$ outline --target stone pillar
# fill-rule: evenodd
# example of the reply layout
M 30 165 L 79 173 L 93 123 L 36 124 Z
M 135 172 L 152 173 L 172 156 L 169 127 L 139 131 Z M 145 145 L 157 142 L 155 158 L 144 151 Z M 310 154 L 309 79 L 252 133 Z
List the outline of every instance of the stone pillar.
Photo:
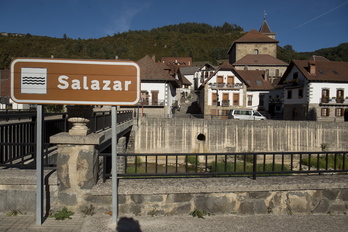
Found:
M 127 145 L 127 138 L 125 137 L 120 137 L 117 144 L 117 152 L 120 153 L 126 153 Z M 120 174 L 124 174 L 125 172 L 125 157 L 123 156 L 118 156 L 117 159 L 117 173 Z
M 56 144 L 58 148 L 57 163 L 57 175 L 59 187 L 58 188 L 58 196 L 59 204 L 73 210 L 77 210 L 85 207 L 85 197 L 90 191 L 90 190 L 97 182 L 99 167 L 98 151 L 96 147 L 101 141 L 104 135 L 94 134 L 90 134 L 85 136 L 77 135 L 72 135 L 64 132 L 50 137 L 50 142 Z

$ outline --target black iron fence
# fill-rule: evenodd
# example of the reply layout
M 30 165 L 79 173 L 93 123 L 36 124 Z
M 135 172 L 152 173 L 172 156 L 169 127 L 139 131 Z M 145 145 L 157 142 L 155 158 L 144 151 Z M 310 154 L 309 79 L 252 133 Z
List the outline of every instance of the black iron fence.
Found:
M 5 119 L 10 122 L 3 122 L 0 126 L 0 166 L 24 168 L 35 168 L 36 162 L 35 163 L 36 131 L 36 113 L 27 114 L 10 118 L 8 118 L 10 114 L 0 114 L 0 120 Z M 43 138 L 44 146 L 44 166 L 49 167 L 55 166 L 54 154 L 56 150 L 54 144 L 50 144 L 49 140 L 51 136 L 61 132 L 67 132 L 71 126 L 67 119 L 67 114 L 45 114 Z M 111 115 L 109 111 L 101 111 L 99 112 L 94 112 L 92 117 L 88 125 L 92 132 L 99 132 L 111 128 Z M 132 119 L 132 111 L 117 111 L 118 116 L 117 118 L 119 124 Z M 22 121 L 25 116 L 26 120 Z M 21 121 L 18 121 L 20 117 Z
M 278 175 L 323 174 L 328 173 L 333 174 L 348 173 L 348 151 L 343 152 L 271 152 L 249 153 L 205 153 L 185 154 L 181 153 L 171 154 L 118 154 L 119 162 L 122 162 L 123 166 L 118 168 L 118 175 L 123 178 L 136 178 L 143 177 L 147 178 L 162 177 L 192 177 L 243 176 L 249 176 L 256 180 L 256 176 Z M 105 180 L 111 176 L 109 161 L 111 163 L 110 154 L 102 154 L 104 162 L 103 179 Z

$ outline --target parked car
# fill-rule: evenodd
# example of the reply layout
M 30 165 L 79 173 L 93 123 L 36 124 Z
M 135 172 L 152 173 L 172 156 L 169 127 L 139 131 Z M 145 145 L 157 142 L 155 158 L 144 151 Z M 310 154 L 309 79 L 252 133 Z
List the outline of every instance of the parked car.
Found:
M 232 109 L 234 110 L 230 110 L 228 117 L 229 119 L 244 120 L 266 120 L 266 117 L 264 116 L 260 113 L 258 111 L 246 109 Z

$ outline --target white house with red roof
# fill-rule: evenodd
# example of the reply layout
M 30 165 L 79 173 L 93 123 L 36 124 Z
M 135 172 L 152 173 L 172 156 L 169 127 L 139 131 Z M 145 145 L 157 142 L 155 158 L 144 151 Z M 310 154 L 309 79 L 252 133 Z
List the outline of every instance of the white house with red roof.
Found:
M 176 89 L 180 87 L 179 80 L 176 79 L 174 74 L 169 67 L 161 62 L 156 62 L 153 57 L 145 56 L 136 63 L 140 66 L 141 89 L 141 101 L 140 101 L 142 113 L 147 114 L 152 117 L 160 117 L 162 118 L 171 117 L 172 113 L 174 112 L 175 104 L 177 104 L 177 93 Z
M 347 118 L 348 100 L 348 62 L 335 62 L 323 59 L 317 59 L 315 57 L 309 60 L 293 60 L 290 64 L 280 81 L 279 84 L 283 85 L 284 93 L 284 107 L 283 118 L 289 120 L 307 120 L 330 121 L 344 121 L 346 113 Z
M 259 110 L 264 111 L 268 111 L 268 102 L 269 92 L 273 87 L 268 80 L 264 71 L 258 71 L 256 70 L 252 71 L 236 70 L 232 65 L 227 62 L 225 62 L 215 70 L 204 71 L 206 69 L 201 69 L 202 80 L 196 92 L 198 96 L 198 104 L 205 117 L 208 117 L 218 115 L 223 117 L 226 116 L 231 109 L 241 108 Z

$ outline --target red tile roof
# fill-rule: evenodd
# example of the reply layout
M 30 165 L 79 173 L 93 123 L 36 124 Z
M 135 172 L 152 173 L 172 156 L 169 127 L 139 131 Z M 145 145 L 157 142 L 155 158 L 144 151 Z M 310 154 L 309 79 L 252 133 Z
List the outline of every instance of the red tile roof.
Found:
M 254 29 L 252 29 L 252 30 L 240 38 L 234 41 L 234 43 L 256 43 L 254 42 L 261 43 L 277 43 L 280 41 L 271 38 L 258 31 Z
M 269 90 L 273 89 L 273 87 L 271 83 L 267 80 L 264 79 L 265 71 L 255 70 L 236 70 L 240 77 L 244 80 L 249 84 L 248 90 Z
M 138 66 L 139 64 L 141 81 L 151 80 L 152 81 L 156 80 L 157 81 L 171 81 L 176 82 L 176 79 L 171 75 L 170 74 L 170 68 L 162 63 L 160 62 L 156 62 L 151 58 L 149 56 L 145 56 L 137 62 Z
M 267 21 L 265 20 L 264 20 L 262 25 L 261 26 L 260 30 L 259 31 L 259 32 L 264 33 L 272 33 L 269 26 L 268 25 Z
M 255 54 L 250 54 L 245 56 L 233 64 L 235 66 L 241 66 L 248 65 L 252 66 L 262 65 L 278 65 L 276 66 L 282 65 L 286 66 L 288 65 L 287 63 L 276 58 L 270 55 L 265 54 L 261 54 L 253 55 Z
M 348 62 L 321 61 L 296 60 L 293 60 L 288 67 L 280 81 L 280 85 L 283 82 L 293 68 L 295 65 L 306 79 L 310 81 L 319 82 L 348 82 Z M 309 62 L 313 63 L 315 67 L 315 74 L 310 74 L 309 66 Z

